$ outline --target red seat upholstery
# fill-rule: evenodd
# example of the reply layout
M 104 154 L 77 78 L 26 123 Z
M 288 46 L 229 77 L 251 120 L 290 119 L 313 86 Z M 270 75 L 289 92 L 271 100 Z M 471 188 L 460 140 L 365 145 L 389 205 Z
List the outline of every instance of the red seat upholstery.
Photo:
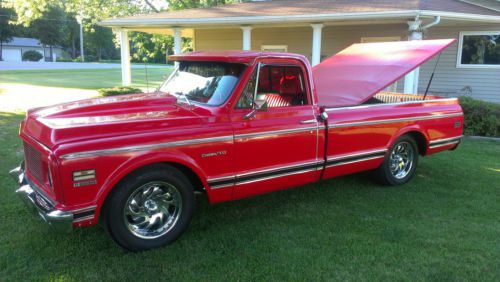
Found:
M 292 99 L 290 96 L 282 96 L 278 94 L 266 94 L 266 100 L 268 107 L 286 107 L 291 105 Z
M 298 75 L 287 75 L 283 77 L 282 78 L 280 82 L 280 94 L 285 95 L 293 95 L 295 96 L 302 93 L 301 84 L 300 80 Z

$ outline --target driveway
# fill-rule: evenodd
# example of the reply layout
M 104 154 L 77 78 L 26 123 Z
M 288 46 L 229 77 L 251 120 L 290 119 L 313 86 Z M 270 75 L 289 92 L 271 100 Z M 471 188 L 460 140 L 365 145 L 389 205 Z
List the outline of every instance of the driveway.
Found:
M 97 90 L 72 89 L 68 88 L 48 87 L 27 85 L 15 84 L 2 84 L 0 88 L 0 112 L 21 112 L 31 108 L 40 107 L 62 103 L 94 97 L 98 95 Z
M 0 71 L 17 70 L 40 70 L 63 69 L 110 69 L 121 68 L 121 65 L 116 63 L 89 63 L 67 62 L 8 62 L 0 61 Z M 131 68 L 144 68 L 144 64 L 132 64 Z M 166 66 L 158 65 L 147 65 L 148 68 L 163 68 Z

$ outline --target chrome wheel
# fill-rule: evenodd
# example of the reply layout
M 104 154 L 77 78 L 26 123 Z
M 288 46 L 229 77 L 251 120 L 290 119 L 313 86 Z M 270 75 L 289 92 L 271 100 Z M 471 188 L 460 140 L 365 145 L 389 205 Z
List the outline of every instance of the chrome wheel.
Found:
M 126 203 L 123 211 L 125 224 L 130 231 L 136 236 L 145 239 L 155 239 L 169 232 L 175 225 L 179 219 L 182 209 L 182 198 L 178 189 L 174 186 L 168 183 L 160 181 L 154 181 L 142 185 L 131 194 Z
M 397 179 L 402 179 L 406 177 L 410 172 L 414 164 L 414 155 L 415 153 L 413 147 L 410 143 L 406 142 L 399 142 L 394 148 L 391 153 L 389 161 L 389 168 L 392 175 Z

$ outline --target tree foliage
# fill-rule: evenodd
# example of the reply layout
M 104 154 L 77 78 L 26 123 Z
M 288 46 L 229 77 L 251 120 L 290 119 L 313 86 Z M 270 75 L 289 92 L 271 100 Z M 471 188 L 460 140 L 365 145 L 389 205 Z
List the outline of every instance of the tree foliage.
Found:
M 113 35 L 111 29 L 99 26 L 99 22 L 105 19 L 160 11 L 168 6 L 168 10 L 178 10 L 191 8 L 208 7 L 233 3 L 242 1 L 232 0 L 162 0 L 153 1 L 149 0 L 7 0 L 9 4 L 17 13 L 17 23 L 24 25 L 32 36 L 39 39 L 43 43 L 50 46 L 58 45 L 70 50 L 73 58 L 76 56 L 78 48 L 74 47 L 79 44 L 79 29 L 76 19 L 82 22 L 85 31 L 84 40 L 86 50 L 99 59 L 103 58 L 110 59 L 117 54 L 116 48 L 113 44 Z M 135 32 L 131 32 L 130 37 L 132 44 L 133 61 L 142 62 L 165 62 L 167 54 L 173 54 L 173 36 Z M 183 39 L 183 51 L 192 50 L 192 43 L 190 39 Z
M 7 8 L 1 6 L 1 1 L 0 4 L 0 61 L 3 60 L 2 55 L 3 43 L 7 43 L 10 42 L 15 34 L 15 27 L 11 22 L 11 20 L 15 17 L 15 13 L 14 10 Z
M 52 50 L 53 46 L 61 45 L 63 42 L 64 36 L 66 32 L 66 26 L 63 24 L 66 20 L 66 14 L 60 7 L 56 6 L 49 6 L 40 18 L 36 19 L 33 23 L 33 31 L 39 41 L 44 45 L 48 45 L 50 48 L 50 56 L 51 62 L 53 58 L 53 54 Z
M 232 0 L 169 0 L 168 3 L 169 10 L 178 10 L 196 8 L 203 8 L 216 6 L 221 5 L 231 4 L 240 2 L 242 1 Z

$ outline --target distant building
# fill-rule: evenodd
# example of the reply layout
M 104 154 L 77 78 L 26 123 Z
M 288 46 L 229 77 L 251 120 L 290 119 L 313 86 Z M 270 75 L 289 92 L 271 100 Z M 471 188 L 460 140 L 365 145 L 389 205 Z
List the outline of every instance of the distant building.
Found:
M 37 39 L 31 38 L 14 37 L 13 40 L 7 43 L 3 43 L 2 54 L 2 60 L 7 61 L 22 62 L 22 54 L 27 51 L 33 50 L 38 52 L 43 55 L 46 61 L 50 61 L 50 48 L 47 46 L 44 47 Z M 52 48 L 53 52 L 53 58 L 54 60 L 62 55 L 62 48 L 57 46 Z M 43 61 L 44 59 L 40 60 Z

